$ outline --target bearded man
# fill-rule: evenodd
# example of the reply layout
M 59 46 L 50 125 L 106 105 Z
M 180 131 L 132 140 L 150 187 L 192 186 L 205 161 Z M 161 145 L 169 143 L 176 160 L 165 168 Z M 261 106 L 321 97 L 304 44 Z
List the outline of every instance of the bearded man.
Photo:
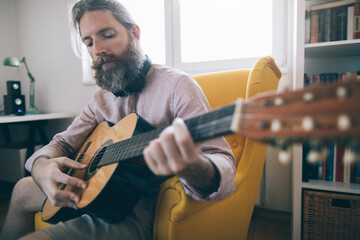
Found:
M 197 200 L 221 200 L 230 195 L 235 189 L 235 168 L 232 153 L 224 138 L 218 138 L 199 144 L 194 143 L 183 120 L 211 110 L 200 88 L 192 77 L 180 71 L 162 65 L 152 64 L 150 58 L 143 54 L 139 43 L 140 30 L 126 9 L 117 0 L 81 0 L 72 7 L 72 17 L 74 28 L 78 37 L 86 47 L 92 59 L 96 82 L 100 87 L 89 102 L 66 130 L 54 136 L 51 142 L 36 152 L 27 160 L 26 165 L 32 176 L 22 179 L 15 185 L 8 214 L 1 235 L 2 239 L 78 239 L 151 239 L 153 219 L 160 181 L 165 177 L 176 175 L 180 178 L 187 195 Z M 48 227 L 33 233 L 34 212 L 39 211 L 46 197 L 54 206 L 76 208 L 81 197 L 74 192 L 60 188 L 61 184 L 72 185 L 86 190 L 88 183 L 84 180 L 65 174 L 64 170 L 70 168 L 78 170 L 84 169 L 88 166 L 72 160 L 74 156 L 90 134 L 98 124 L 104 121 L 115 124 L 130 113 L 136 113 L 156 127 L 168 126 L 144 149 L 143 154 L 146 165 L 155 176 L 130 214 L 120 221 L 109 221 L 95 215 L 87 214 Z

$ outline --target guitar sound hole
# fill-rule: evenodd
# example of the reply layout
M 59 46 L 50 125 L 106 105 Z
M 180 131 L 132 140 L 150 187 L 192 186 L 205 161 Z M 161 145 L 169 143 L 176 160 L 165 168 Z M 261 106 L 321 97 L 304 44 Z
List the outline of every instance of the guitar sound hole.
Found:
M 95 171 L 97 170 L 97 165 L 99 162 L 101 158 L 101 157 L 96 156 L 94 160 L 92 162 L 89 169 L 89 173 L 91 174 Z
M 103 155 L 106 149 L 106 145 L 105 147 L 101 148 L 93 157 L 90 161 L 88 167 L 87 166 L 87 171 L 85 173 L 84 180 L 88 180 L 94 176 L 98 170 L 99 169 L 98 164 L 102 158 Z

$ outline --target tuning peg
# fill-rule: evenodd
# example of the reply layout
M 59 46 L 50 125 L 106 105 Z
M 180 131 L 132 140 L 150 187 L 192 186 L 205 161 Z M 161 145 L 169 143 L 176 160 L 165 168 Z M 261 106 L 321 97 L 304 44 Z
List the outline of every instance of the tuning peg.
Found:
M 314 130 L 315 126 L 315 122 L 313 118 L 308 116 L 306 118 L 305 116 L 302 120 L 302 127 L 304 131 L 310 131 Z
M 275 119 L 271 121 L 271 125 L 270 128 L 272 132 L 277 132 L 281 130 L 282 126 L 281 121 L 277 119 Z
M 343 86 L 341 86 L 336 89 L 336 94 L 339 99 L 342 99 L 348 96 L 349 94 L 349 92 L 347 88 Z
M 306 92 L 303 96 L 303 101 L 307 103 L 313 101 L 315 97 L 314 98 L 314 94 L 310 92 Z
M 316 164 L 323 160 L 326 155 L 326 150 L 324 149 L 321 150 L 317 149 L 313 149 L 311 150 L 310 150 L 307 156 L 307 159 L 308 163 L 312 164 Z
M 278 157 L 280 163 L 286 165 L 288 165 L 290 162 L 292 154 L 292 148 L 290 147 L 285 148 L 287 149 L 283 149 L 279 150 Z
M 349 116 L 344 114 L 343 114 L 339 116 L 337 121 L 337 125 L 339 130 L 346 130 L 350 129 L 351 125 L 351 120 Z
M 274 99 L 274 105 L 276 106 L 280 106 L 284 104 L 284 102 L 283 98 L 279 97 L 278 97 Z
M 359 150 L 357 150 L 351 147 L 349 147 L 345 149 L 344 155 L 343 159 L 344 163 L 349 163 L 349 164 L 353 163 L 357 161 L 360 161 L 360 154 Z

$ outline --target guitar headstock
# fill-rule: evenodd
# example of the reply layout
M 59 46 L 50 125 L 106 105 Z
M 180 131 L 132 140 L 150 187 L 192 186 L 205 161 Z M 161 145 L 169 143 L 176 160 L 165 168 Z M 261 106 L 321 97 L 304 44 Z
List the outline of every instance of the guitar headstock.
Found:
M 340 143 L 356 147 L 360 145 L 360 81 L 350 81 L 348 82 L 336 83 L 324 85 L 315 85 L 300 90 L 277 93 L 270 93 L 258 95 L 241 104 L 241 119 L 236 132 L 252 139 L 268 143 L 284 149 L 294 143 L 305 143 L 310 145 L 316 147 L 329 143 Z

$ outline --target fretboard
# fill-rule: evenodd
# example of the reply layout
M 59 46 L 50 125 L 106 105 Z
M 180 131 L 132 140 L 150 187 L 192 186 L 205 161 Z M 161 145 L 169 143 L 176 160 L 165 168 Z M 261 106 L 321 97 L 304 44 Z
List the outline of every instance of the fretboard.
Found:
M 235 103 L 227 106 L 187 120 L 185 122 L 194 142 L 198 142 L 233 133 L 231 132 L 230 127 L 235 107 Z M 97 167 L 101 167 L 107 165 L 125 160 L 137 158 L 142 156 L 144 148 L 149 145 L 150 141 L 157 138 L 161 132 L 166 128 L 164 127 L 157 129 L 134 136 L 131 138 L 106 146 L 106 149 L 98 162 Z

